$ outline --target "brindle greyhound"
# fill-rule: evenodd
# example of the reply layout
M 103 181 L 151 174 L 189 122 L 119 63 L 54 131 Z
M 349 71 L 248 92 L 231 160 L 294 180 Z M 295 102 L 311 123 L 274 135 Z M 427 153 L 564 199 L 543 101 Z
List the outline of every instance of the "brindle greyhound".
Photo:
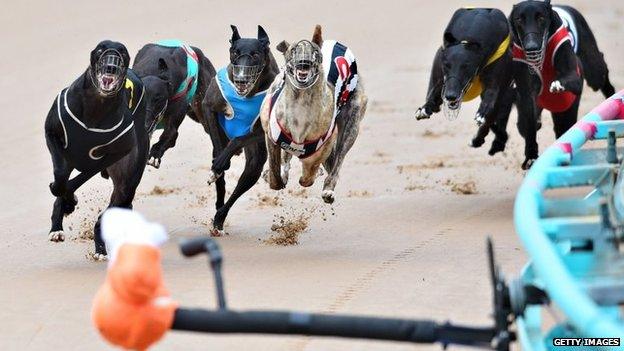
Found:
M 230 50 L 230 64 L 218 71 L 217 76 L 210 81 L 202 103 L 203 113 L 201 121 L 211 137 L 213 148 L 213 159 L 211 176 L 207 183 L 215 183 L 217 192 L 216 211 L 213 221 L 212 235 L 221 235 L 225 219 L 230 209 L 237 199 L 250 189 L 260 178 L 267 156 L 262 129 L 258 120 L 260 105 L 268 89 L 278 73 L 279 69 L 269 47 L 269 37 L 263 28 L 259 25 L 257 38 L 241 38 L 236 27 L 231 25 L 232 33 Z M 240 177 L 236 186 L 229 199 L 225 203 L 225 183 L 224 172 L 230 168 L 230 159 L 244 149 L 246 162 L 244 170 Z
M 131 208 L 134 195 L 143 173 L 147 158 L 149 142 L 145 125 L 153 115 L 164 108 L 167 96 L 168 82 L 161 77 L 147 77 L 144 84 L 128 67 L 130 57 L 124 45 L 114 41 L 101 41 L 91 53 L 89 68 L 67 88 L 63 89 L 54 102 L 45 120 L 45 137 L 52 159 L 54 171 L 54 180 L 50 185 L 50 190 L 55 197 L 49 241 L 64 241 L 63 216 L 73 212 L 77 203 L 74 193 L 84 183 L 99 172 L 105 177 L 111 177 L 115 186 L 108 206 Z M 100 222 L 99 217 L 94 229 L 96 258 L 103 259 L 107 253 L 100 232 Z M 73 169 L 81 172 L 70 180 Z
M 199 123 L 198 116 L 202 116 L 201 103 L 210 82 L 215 75 L 215 70 L 213 65 L 200 49 L 187 45 L 182 42 L 174 40 L 167 40 L 154 44 L 150 43 L 141 48 L 135 58 L 133 69 L 140 78 L 151 75 L 160 75 L 165 74 L 175 89 L 169 92 L 168 104 L 162 118 L 164 129 L 157 142 L 151 148 L 148 164 L 156 168 L 160 167 L 162 157 L 166 150 L 175 146 L 178 135 L 178 129 L 186 114 Z M 162 121 L 155 121 L 156 125 Z
M 293 154 L 301 159 L 303 167 L 303 173 L 299 180 L 300 185 L 309 188 L 314 182 L 322 163 L 328 174 L 323 187 L 322 198 L 327 203 L 333 203 L 335 199 L 334 191 L 342 164 L 347 153 L 353 145 L 358 135 L 360 123 L 366 111 L 367 98 L 358 72 L 354 54 L 347 47 L 333 40 L 323 41 L 321 27 L 317 25 L 311 41 L 303 40 L 291 45 L 284 41 L 276 48 L 285 55 L 286 69 L 282 76 L 274 82 L 263 104 L 261 118 L 269 155 L 269 178 L 270 188 L 278 190 L 284 188 L 288 180 L 289 163 Z
M 541 124 L 539 119 L 542 109 L 550 110 L 553 118 L 555 134 L 557 138 L 567 131 L 577 120 L 578 109 L 583 86 L 583 75 L 592 90 L 601 90 L 605 98 L 613 95 L 615 91 L 609 80 L 609 71 L 602 54 L 599 50 L 594 36 L 586 21 L 578 11 L 568 6 L 551 6 L 550 1 L 522 1 L 514 6 L 509 19 L 512 24 L 514 43 L 513 53 L 515 62 L 514 67 L 515 80 L 517 88 L 518 128 L 525 141 L 525 160 L 521 167 L 528 170 L 538 156 L 538 146 L 535 135 Z
M 513 104 L 513 91 L 510 87 L 512 80 L 511 32 L 506 16 L 498 9 L 472 8 L 463 8 L 457 10 L 452 17 L 444 33 L 442 47 L 438 49 L 434 61 L 425 105 L 419 108 L 416 113 L 416 120 L 427 119 L 444 104 L 446 115 L 456 115 L 459 111 L 462 101 L 469 101 L 480 96 L 481 102 L 475 117 L 479 130 L 470 143 L 471 147 L 481 147 L 490 129 L 494 132 L 495 138 L 489 151 L 490 156 L 504 150 L 508 137 L 506 130 L 507 120 Z

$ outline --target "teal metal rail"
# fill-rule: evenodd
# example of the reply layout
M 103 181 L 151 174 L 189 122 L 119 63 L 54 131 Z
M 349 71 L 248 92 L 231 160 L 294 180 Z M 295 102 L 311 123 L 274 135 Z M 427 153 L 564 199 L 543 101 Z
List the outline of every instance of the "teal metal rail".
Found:
M 619 337 L 624 344 L 624 322 L 618 305 L 624 302 L 624 258 L 617 249 L 623 222 L 617 214 L 624 213 L 617 195 L 622 151 L 616 148 L 617 139 L 624 136 L 624 90 L 605 101 L 588 114 L 543 153 L 528 172 L 517 194 L 514 210 L 514 220 L 516 229 L 531 260 L 522 273 L 521 285 L 538 287 L 546 292 L 550 300 L 564 316 L 544 337 L 541 312 L 544 306 L 527 304 L 516 318 L 519 338 L 525 350 L 540 350 L 553 349 L 551 338 L 556 337 Z

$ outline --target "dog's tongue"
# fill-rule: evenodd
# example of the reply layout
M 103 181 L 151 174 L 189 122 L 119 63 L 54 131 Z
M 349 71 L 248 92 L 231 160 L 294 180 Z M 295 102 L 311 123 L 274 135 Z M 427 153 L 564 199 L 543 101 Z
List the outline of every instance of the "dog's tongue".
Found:
M 102 79 L 102 82 L 105 88 L 110 88 L 110 87 L 113 83 L 114 79 L 111 77 L 106 77 L 105 75 Z

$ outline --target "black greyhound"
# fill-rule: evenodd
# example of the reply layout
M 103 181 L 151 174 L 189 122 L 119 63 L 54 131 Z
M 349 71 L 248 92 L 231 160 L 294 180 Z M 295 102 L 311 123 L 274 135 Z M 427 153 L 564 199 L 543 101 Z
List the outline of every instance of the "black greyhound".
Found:
M 50 185 L 50 190 L 55 197 L 49 241 L 64 241 L 63 216 L 73 212 L 77 203 L 74 193 L 79 187 L 100 171 L 105 178 L 111 176 L 114 186 L 109 206 L 131 208 L 136 188 L 140 181 L 146 164 L 149 142 L 145 126 L 152 115 L 165 107 L 168 82 L 161 77 L 147 77 L 145 85 L 128 66 L 130 57 L 124 44 L 107 40 L 99 43 L 90 55 L 90 64 L 86 71 L 67 88 L 63 89 L 56 98 L 47 116 L 45 123 L 46 142 L 52 158 L 54 174 L 54 180 Z M 94 229 L 95 253 L 97 258 L 104 258 L 107 252 L 100 231 L 99 218 Z M 70 174 L 75 169 L 81 173 L 70 180 Z
M 550 0 L 542 1 L 522 1 L 514 6 L 509 19 L 512 24 L 514 39 L 514 76 L 517 88 L 518 128 L 525 141 L 525 159 L 522 165 L 522 169 L 529 169 L 538 156 L 538 147 L 535 134 L 541 125 L 539 118 L 543 109 L 551 110 L 554 126 L 554 131 L 557 139 L 576 123 L 583 86 L 583 76 L 593 90 L 601 90 L 605 97 L 613 95 L 615 91 L 609 80 L 609 72 L 602 54 L 599 50 L 594 36 L 586 21 L 578 11 L 568 6 L 552 6 Z
M 175 40 L 167 40 L 155 44 L 151 43 L 140 49 L 134 60 L 133 69 L 140 78 L 151 75 L 166 75 L 171 83 L 174 89 L 169 92 L 167 107 L 162 116 L 162 121 L 154 121 L 155 124 L 163 123 L 164 129 L 157 142 L 151 147 L 148 164 L 156 168 L 160 167 L 162 157 L 166 150 L 175 146 L 178 135 L 178 129 L 185 116 L 189 115 L 193 120 L 200 122 L 198 116 L 202 116 L 201 103 L 210 82 L 215 75 L 215 68 L 209 60 L 200 49 L 185 44 Z M 151 131 L 157 126 L 153 125 Z
M 462 101 L 469 101 L 480 95 L 482 101 L 474 118 L 480 128 L 470 144 L 473 147 L 481 147 L 490 129 L 494 132 L 495 138 L 489 151 L 490 156 L 504 150 L 507 139 L 506 124 L 513 102 L 513 92 L 510 88 L 512 77 L 511 34 L 507 18 L 500 10 L 480 8 L 463 8 L 457 10 L 452 17 L 443 35 L 443 45 L 437 52 L 433 63 L 426 103 L 416 111 L 416 119 L 428 119 L 433 113 L 439 112 L 442 104 L 445 108 L 444 114 L 456 116 L 459 112 Z
M 202 123 L 211 136 L 213 152 L 212 174 L 208 182 L 216 184 L 217 195 L 216 204 L 216 213 L 213 220 L 212 235 L 220 235 L 227 215 L 234 202 L 254 185 L 260 177 L 267 158 L 267 152 L 264 140 L 264 133 L 259 120 L 260 106 L 268 89 L 279 72 L 279 69 L 269 47 L 269 38 L 264 29 L 259 25 L 257 38 L 241 38 L 236 27 L 231 26 L 233 32 L 230 42 L 230 64 L 218 71 L 216 77 L 211 80 L 202 103 L 203 113 Z M 223 174 L 230 166 L 230 159 L 243 149 L 246 161 L 244 170 L 240 177 L 236 186 L 229 199 L 225 203 L 225 180 Z

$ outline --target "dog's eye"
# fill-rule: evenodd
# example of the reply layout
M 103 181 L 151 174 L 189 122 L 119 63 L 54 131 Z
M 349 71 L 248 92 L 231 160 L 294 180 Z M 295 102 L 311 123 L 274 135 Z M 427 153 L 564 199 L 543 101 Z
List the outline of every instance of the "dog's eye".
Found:
M 538 13 L 537 18 L 538 23 L 543 24 L 545 21 L 545 17 L 543 15 L 539 14 Z

